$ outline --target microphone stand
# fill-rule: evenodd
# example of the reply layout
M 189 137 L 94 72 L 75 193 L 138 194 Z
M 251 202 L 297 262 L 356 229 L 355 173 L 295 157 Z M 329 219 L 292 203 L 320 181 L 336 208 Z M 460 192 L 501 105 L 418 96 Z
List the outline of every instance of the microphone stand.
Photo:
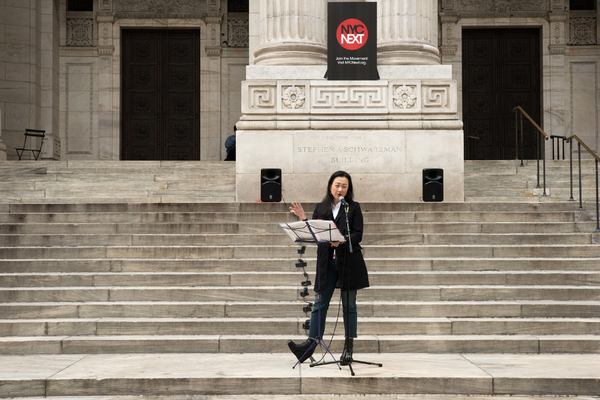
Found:
M 345 329 L 345 344 L 349 342 L 350 315 L 349 314 L 349 298 L 350 276 L 347 266 L 348 254 L 344 258 L 344 264 L 341 269 L 342 273 L 342 279 L 346 284 L 346 288 L 345 295 L 346 299 L 344 312 L 346 316 Z M 377 366 L 382 367 L 382 363 L 375 363 L 353 359 L 351 355 L 350 357 L 344 359 L 340 359 L 340 363 L 342 366 L 347 365 L 349 368 L 352 376 L 356 376 L 352 367 L 352 363 L 357 363 Z M 351 234 L 348 215 L 349 207 L 348 203 L 346 201 L 342 201 L 342 205 L 344 209 L 348 242 L 348 249 L 350 254 L 354 253 L 351 241 Z M 344 284 L 342 282 L 342 289 L 344 288 Z

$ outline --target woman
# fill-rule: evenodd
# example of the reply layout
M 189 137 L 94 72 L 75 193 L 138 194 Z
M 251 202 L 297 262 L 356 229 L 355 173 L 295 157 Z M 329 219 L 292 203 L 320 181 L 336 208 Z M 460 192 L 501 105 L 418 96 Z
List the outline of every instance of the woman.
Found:
M 312 355 L 316 346 L 315 339 L 323 337 L 327 312 L 331 298 L 336 287 L 341 287 L 344 316 L 344 326 L 346 330 L 346 339 L 343 353 L 340 360 L 343 365 L 352 361 L 353 339 L 357 337 L 357 321 L 356 298 L 357 290 L 369 286 L 367 269 L 362 255 L 360 243 L 362 239 L 363 223 L 363 218 L 359 203 L 353 200 L 353 187 L 350 175 L 343 171 L 334 172 L 328 181 L 326 194 L 322 201 L 316 207 L 313 213 L 312 219 L 332 220 L 346 239 L 346 243 L 335 242 L 319 243 L 317 251 L 319 264 L 316 271 L 315 296 L 311 317 L 308 340 L 300 344 L 289 341 L 288 345 L 299 361 L 303 362 Z M 307 220 L 306 216 L 301 204 L 293 201 L 289 211 L 302 220 Z M 346 214 L 347 212 L 353 253 L 349 252 Z M 341 197 L 345 200 L 348 206 L 342 206 Z M 346 293 L 347 291 L 349 307 L 346 307 Z M 349 280 L 345 280 L 347 271 Z M 319 323 L 319 309 L 321 318 Z

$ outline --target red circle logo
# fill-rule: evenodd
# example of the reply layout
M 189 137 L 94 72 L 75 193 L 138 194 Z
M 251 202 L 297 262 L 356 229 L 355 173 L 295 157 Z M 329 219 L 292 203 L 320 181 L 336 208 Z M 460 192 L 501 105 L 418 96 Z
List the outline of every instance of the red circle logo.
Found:
M 336 34 L 338 43 L 344 48 L 348 50 L 357 50 L 364 46 L 368 38 L 368 31 L 366 25 L 358 19 L 351 18 L 344 21 L 338 26 Z

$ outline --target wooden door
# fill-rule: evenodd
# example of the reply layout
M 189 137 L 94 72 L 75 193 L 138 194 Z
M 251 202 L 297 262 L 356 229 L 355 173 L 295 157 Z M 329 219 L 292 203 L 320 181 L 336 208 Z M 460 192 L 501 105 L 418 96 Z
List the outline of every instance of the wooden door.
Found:
M 465 160 L 480 160 L 515 159 L 516 155 L 514 107 L 521 106 L 541 127 L 541 98 L 540 33 L 539 29 L 464 29 L 463 34 L 463 116 L 465 136 Z M 535 159 L 535 133 L 529 123 L 524 123 L 525 132 L 523 149 L 525 159 Z M 521 145 L 519 138 L 519 154 Z
M 122 51 L 122 160 L 200 160 L 200 72 L 199 30 L 123 30 Z

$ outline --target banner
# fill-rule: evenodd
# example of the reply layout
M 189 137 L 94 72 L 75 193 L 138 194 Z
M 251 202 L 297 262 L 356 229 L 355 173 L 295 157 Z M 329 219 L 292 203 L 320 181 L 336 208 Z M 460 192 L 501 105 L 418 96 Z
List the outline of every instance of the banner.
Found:
M 375 80 L 379 79 L 377 71 L 377 2 L 342 2 L 340 3 L 328 3 L 328 63 L 327 80 Z

